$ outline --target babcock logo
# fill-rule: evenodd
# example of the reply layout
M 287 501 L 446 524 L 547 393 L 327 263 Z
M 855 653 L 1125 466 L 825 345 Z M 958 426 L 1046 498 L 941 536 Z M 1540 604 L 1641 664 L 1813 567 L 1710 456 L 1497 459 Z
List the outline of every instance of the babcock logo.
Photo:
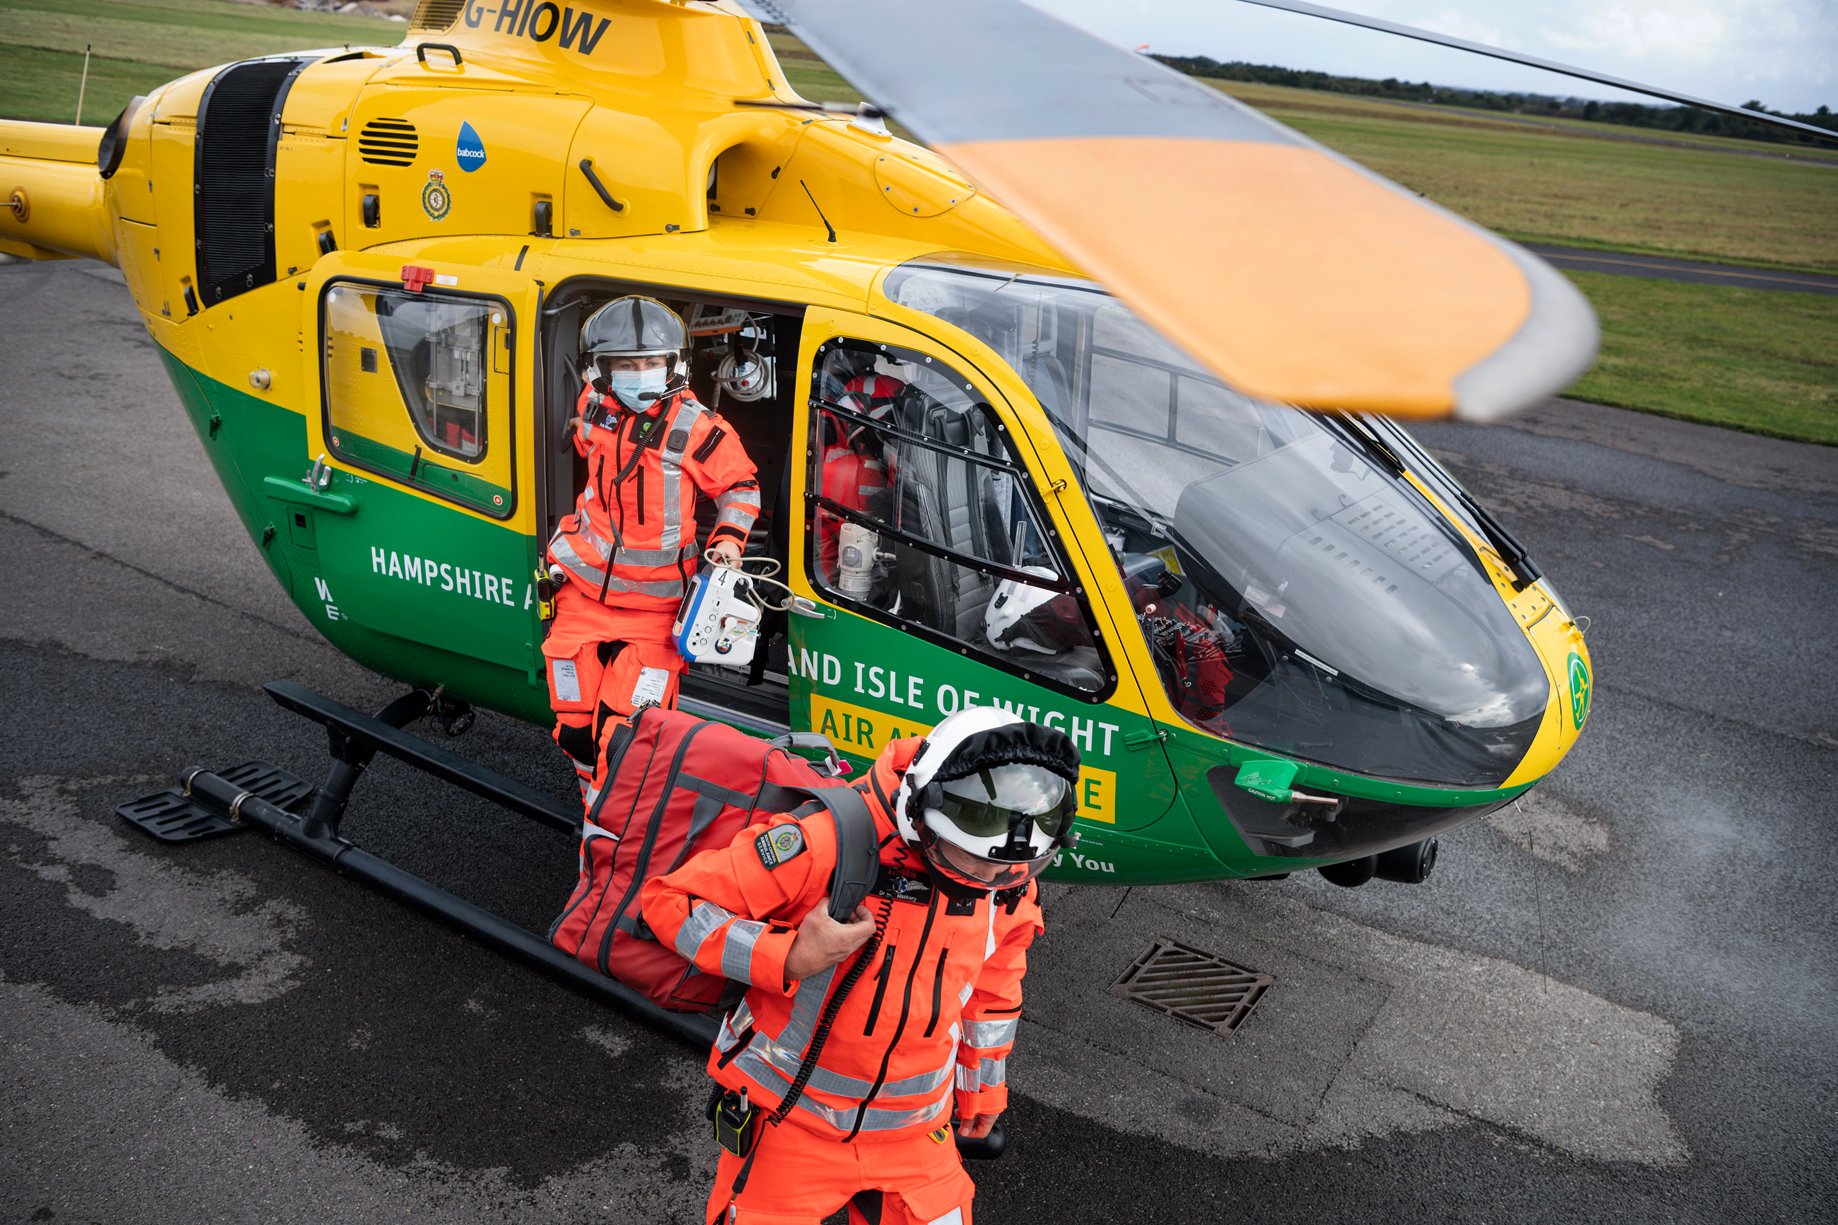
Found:
M 610 24 L 610 19 L 596 16 L 586 10 L 558 5 L 551 0 L 499 0 L 497 7 L 475 2 L 467 7 L 464 18 L 468 26 L 475 29 L 490 20 L 494 32 L 505 33 L 543 43 L 555 40 L 564 50 L 577 48 L 581 55 L 591 55 Z
M 483 144 L 476 131 L 469 122 L 463 122 L 456 143 L 456 157 L 461 168 L 468 172 L 474 171 L 485 164 L 487 157 Z

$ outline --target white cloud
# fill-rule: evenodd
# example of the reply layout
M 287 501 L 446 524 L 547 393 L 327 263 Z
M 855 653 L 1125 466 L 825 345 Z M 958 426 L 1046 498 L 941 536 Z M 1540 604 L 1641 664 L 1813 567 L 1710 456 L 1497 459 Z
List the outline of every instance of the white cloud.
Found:
M 1615 4 L 1604 12 L 1584 14 L 1572 29 L 1580 32 L 1546 29 L 1542 36 L 1552 44 L 1570 50 L 1599 51 L 1640 61 L 1652 56 L 1698 63 L 1710 62 L 1726 45 L 1725 19 L 1715 11 L 1652 8 L 1636 11 Z
M 1473 19 L 1454 9 L 1446 9 L 1433 19 L 1412 21 L 1408 23 L 1435 33 L 1493 46 L 1502 46 L 1502 30 Z

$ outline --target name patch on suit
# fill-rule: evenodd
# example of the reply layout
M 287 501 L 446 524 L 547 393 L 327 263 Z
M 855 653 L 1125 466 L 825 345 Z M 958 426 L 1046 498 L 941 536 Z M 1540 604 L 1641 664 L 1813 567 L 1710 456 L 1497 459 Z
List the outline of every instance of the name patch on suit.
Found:
M 765 868 L 773 869 L 802 853 L 806 849 L 802 829 L 795 824 L 787 824 L 770 829 L 755 839 L 756 852 Z
M 925 876 L 909 874 L 883 865 L 872 891 L 873 896 L 925 906 L 932 902 L 933 886 Z M 947 899 L 945 914 L 953 916 L 974 915 L 978 898 L 973 898 Z

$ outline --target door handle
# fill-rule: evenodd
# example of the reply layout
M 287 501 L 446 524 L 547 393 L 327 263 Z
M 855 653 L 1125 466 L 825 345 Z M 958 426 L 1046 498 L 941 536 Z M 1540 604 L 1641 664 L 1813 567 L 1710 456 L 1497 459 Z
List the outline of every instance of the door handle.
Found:
M 271 475 L 263 479 L 264 493 L 280 501 L 310 506 L 316 509 L 342 515 L 349 515 L 358 511 L 358 502 L 348 495 L 327 493 L 308 488 L 299 481 Z
M 789 600 L 787 609 L 790 613 L 815 619 L 829 619 L 830 614 L 824 609 L 808 598 L 794 595 Z

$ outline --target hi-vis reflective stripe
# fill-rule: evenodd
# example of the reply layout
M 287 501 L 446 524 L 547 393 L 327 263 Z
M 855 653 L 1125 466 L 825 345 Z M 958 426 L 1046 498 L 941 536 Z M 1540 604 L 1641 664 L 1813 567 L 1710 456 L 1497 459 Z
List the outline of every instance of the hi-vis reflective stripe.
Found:
M 686 396 L 679 399 L 677 411 L 672 415 L 661 456 L 661 466 L 664 479 L 663 498 L 663 525 L 659 543 L 661 548 L 676 548 L 682 544 L 681 460 L 689 435 L 697 419 L 705 410 L 699 402 Z M 683 439 L 682 447 L 671 447 L 671 440 L 678 437 Z
M 700 901 L 694 905 L 688 918 L 680 928 L 674 942 L 675 950 L 686 959 L 694 963 L 701 948 L 722 926 L 735 918 L 734 913 L 710 902 Z
M 751 985 L 751 959 L 756 942 L 767 929 L 764 923 L 751 920 L 737 919 L 729 929 L 729 933 L 723 946 L 721 968 L 725 977 Z
M 574 535 L 603 558 L 613 553 L 615 564 L 639 567 L 653 567 L 673 565 L 692 556 L 694 548 L 693 542 L 678 549 L 652 549 L 616 548 L 598 533 L 583 514 Z
M 565 537 L 559 533 L 550 541 L 550 552 L 555 562 L 597 595 L 603 586 L 608 593 L 640 594 L 664 597 L 679 597 L 684 593 L 682 580 L 667 580 L 640 582 L 615 579 L 608 582 L 605 571 L 594 567 L 582 560 Z
M 974 1092 L 982 1088 L 999 1087 L 1005 1083 L 1006 1071 L 1006 1059 L 983 1058 L 977 1066 L 958 1065 L 956 1069 L 956 1088 L 968 1092 Z
M 977 1048 L 992 1048 L 1014 1041 L 1017 1032 L 1018 1022 L 1017 1018 L 999 1021 L 979 1021 L 969 1023 L 966 1041 L 967 1045 Z
M 837 968 L 833 966 L 820 973 L 802 981 L 795 995 L 792 1016 L 776 1039 L 780 1044 L 794 1050 L 803 1051 L 810 1043 L 821 1006 L 828 994 L 829 987 Z
M 802 1054 L 779 1045 L 763 1033 L 756 1032 L 740 1061 L 764 1061 L 788 1081 L 796 1076 L 802 1062 Z M 944 1064 L 936 1070 L 882 1084 L 879 1095 L 890 1099 L 933 1091 L 950 1081 L 955 1061 L 955 1053 L 948 1053 Z M 873 1082 L 830 1071 L 819 1064 L 814 1070 L 808 1083 L 810 1088 L 841 1097 L 861 1099 L 874 1087 Z M 724 1052 L 731 1049 L 737 1039 L 724 1029 L 717 1032 L 716 1046 Z
M 893 1110 L 870 1108 L 862 1112 L 861 1131 L 867 1132 L 900 1130 L 922 1124 L 935 1123 L 951 1098 L 951 1088 L 948 1084 L 937 1098 L 915 1109 Z M 792 1077 L 783 1074 L 748 1048 L 735 1062 L 735 1066 L 782 1098 L 792 1082 Z M 855 1128 L 859 1105 L 836 1109 L 815 1101 L 807 1094 L 799 1098 L 796 1107 L 824 1121 L 839 1131 L 847 1132 Z M 818 1083 L 813 1075 L 812 1087 Z

